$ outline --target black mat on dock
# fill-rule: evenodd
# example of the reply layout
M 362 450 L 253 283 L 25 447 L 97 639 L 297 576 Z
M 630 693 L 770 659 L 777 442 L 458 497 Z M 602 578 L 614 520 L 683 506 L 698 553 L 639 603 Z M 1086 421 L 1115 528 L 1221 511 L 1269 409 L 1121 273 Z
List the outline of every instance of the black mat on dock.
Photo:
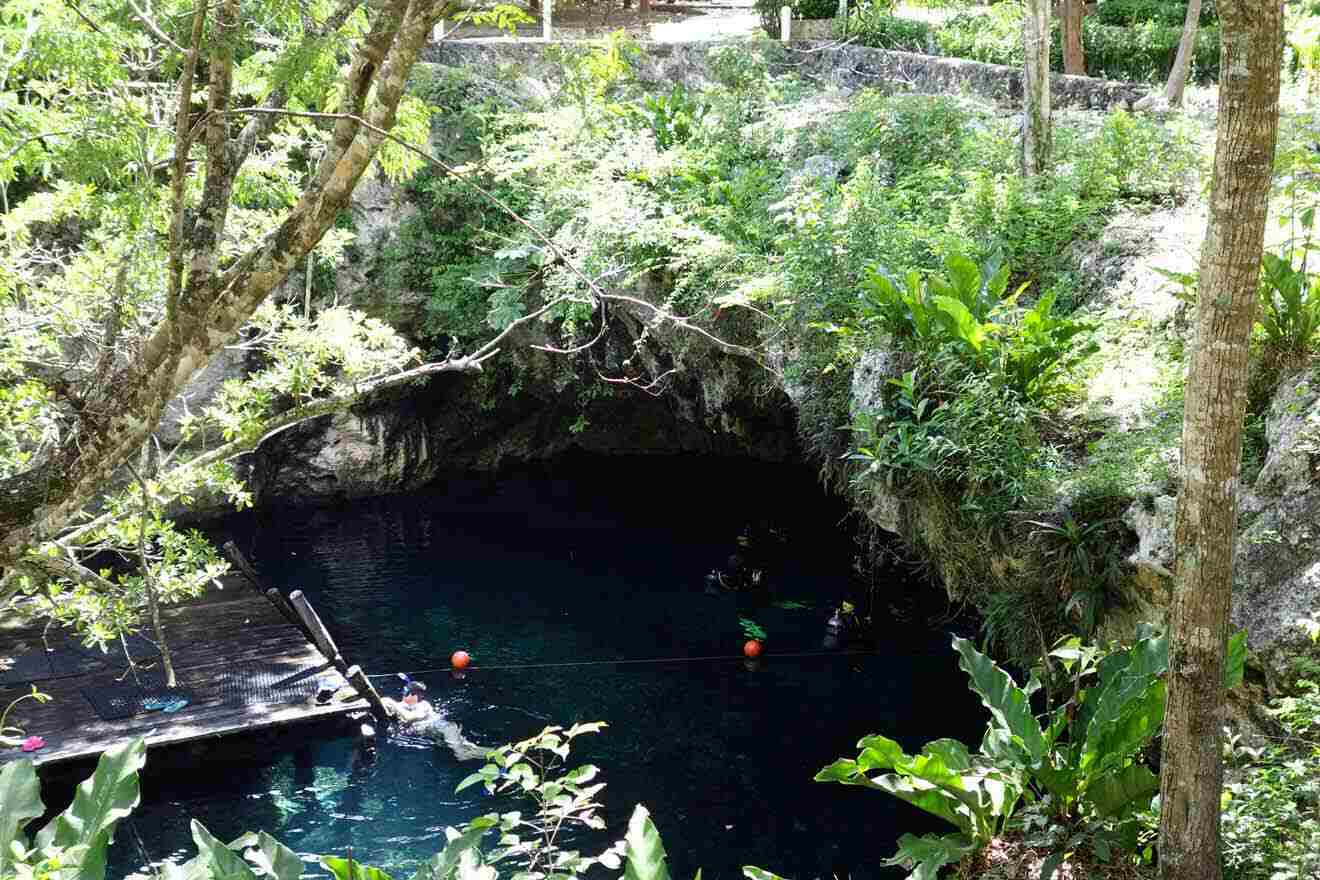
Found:
M 107 679 L 95 682 L 81 689 L 83 695 L 93 707 L 100 718 L 106 721 L 120 720 L 156 710 L 143 705 L 149 700 L 183 698 L 191 703 L 196 699 L 193 691 L 186 686 L 166 687 L 162 676 L 154 674 L 140 674 L 136 680 L 131 677 L 122 681 Z
M 126 669 L 128 664 L 123 645 L 116 640 L 107 644 L 107 651 L 103 652 L 97 648 L 73 644 L 58 647 L 47 653 L 53 678 L 93 673 L 101 669 Z M 156 646 L 139 635 L 128 635 L 124 640 L 134 663 L 148 663 L 160 656 Z
M 0 686 L 40 681 L 52 677 L 51 668 L 44 649 L 21 654 L 0 656 Z
M 258 704 L 294 704 L 308 701 L 317 694 L 319 678 L 331 669 L 331 664 L 327 663 L 292 672 L 266 665 L 252 664 L 242 664 L 222 672 L 220 680 L 221 704 L 234 707 Z

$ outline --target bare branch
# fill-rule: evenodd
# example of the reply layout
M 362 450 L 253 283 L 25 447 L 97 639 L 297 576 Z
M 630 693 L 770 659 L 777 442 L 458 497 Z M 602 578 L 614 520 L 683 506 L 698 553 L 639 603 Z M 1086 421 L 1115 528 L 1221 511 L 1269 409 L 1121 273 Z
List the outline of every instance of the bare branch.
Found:
M 155 22 L 132 0 L 126 0 L 135 17 L 154 36 L 171 47 L 176 51 L 182 53 L 186 50 L 163 32 Z

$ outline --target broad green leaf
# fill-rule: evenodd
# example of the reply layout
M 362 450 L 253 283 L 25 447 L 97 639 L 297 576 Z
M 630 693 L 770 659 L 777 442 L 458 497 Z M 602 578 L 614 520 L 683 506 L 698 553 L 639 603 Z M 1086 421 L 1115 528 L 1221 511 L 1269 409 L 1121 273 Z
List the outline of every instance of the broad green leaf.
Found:
M 106 852 L 117 821 L 130 814 L 139 802 L 139 787 L 138 774 L 145 761 L 146 748 L 144 739 L 139 737 L 111 748 L 103 753 L 92 776 L 82 782 L 78 787 L 72 804 L 38 833 L 35 842 L 37 848 L 44 851 L 56 848 L 66 851 L 81 847 L 76 874 L 65 874 L 83 880 L 104 880 L 106 868 Z
M 446 880 L 456 875 L 461 861 L 464 854 L 478 846 L 483 837 L 491 830 L 491 826 L 484 825 L 479 827 L 470 827 L 461 833 L 447 829 L 448 842 L 442 850 L 421 866 L 411 880 Z
M 1103 817 L 1118 815 L 1130 806 L 1140 806 L 1147 802 L 1150 796 L 1159 790 L 1159 778 L 1142 764 L 1132 764 L 1101 775 L 1090 781 L 1086 791 L 1086 798 L 1093 803 L 1098 813 Z
M 1124 653 L 1126 660 L 1110 658 L 1100 666 L 1100 683 L 1087 694 L 1087 702 L 1094 701 L 1094 711 L 1087 724 L 1085 742 L 1079 768 L 1085 773 L 1102 772 L 1119 767 L 1157 733 L 1163 722 L 1165 687 L 1162 675 L 1167 670 L 1168 658 L 1167 638 L 1160 637 L 1140 640 Z
M 877 769 L 889 769 L 909 760 L 897 742 L 880 735 L 867 736 L 858 742 L 858 747 L 862 750 L 857 760 L 858 767 L 863 771 Z
M 304 864 L 296 853 L 263 831 L 259 833 L 256 846 L 246 851 L 245 856 L 267 876 L 279 880 L 299 880 L 303 872 Z
M 40 797 L 40 783 L 32 761 L 28 759 L 22 759 L 6 765 L 0 771 L 0 877 L 8 876 L 13 871 L 11 842 L 18 840 L 26 844 L 26 839 L 20 834 L 28 823 L 44 814 L 44 806 Z
M 907 880 L 936 880 L 942 867 L 957 862 L 976 848 L 971 840 L 961 835 L 946 835 L 938 836 L 929 834 L 918 837 L 905 833 L 898 841 L 898 850 L 893 857 L 880 864 L 887 866 L 897 866 L 911 871 Z
M 1247 630 L 1241 630 L 1230 637 L 1228 641 L 1225 668 L 1225 685 L 1226 689 L 1232 689 L 1240 685 L 1244 677 L 1247 648 Z
M 629 821 L 625 840 L 627 844 L 624 880 L 669 880 L 665 859 L 665 853 L 660 836 L 645 807 L 638 803 Z
M 743 866 L 743 876 L 749 880 L 786 880 L 779 875 L 761 868 L 753 866 Z
M 845 784 L 855 784 L 855 779 L 860 773 L 859 766 L 855 760 L 841 758 L 831 763 L 816 774 L 812 780 L 819 782 L 837 782 Z
M 871 779 L 860 777 L 857 783 L 886 792 L 947 821 L 969 835 L 974 832 L 974 822 L 966 806 L 955 792 L 935 787 L 932 783 L 894 774 L 887 774 Z
M 978 694 L 998 725 L 1009 732 L 1015 743 L 1020 743 L 1032 763 L 1040 762 L 1048 747 L 1044 734 L 1032 711 L 1026 694 L 1015 684 L 1010 676 L 989 658 L 977 651 L 970 641 L 955 637 L 952 645 L 960 656 L 960 666 L 969 676 L 972 687 Z
M 922 751 L 938 756 L 944 764 L 952 770 L 961 772 L 968 770 L 971 766 L 971 759 L 966 746 L 956 740 L 944 738 L 927 743 Z
M 227 845 L 215 837 L 197 820 L 191 820 L 191 830 L 194 841 L 198 848 L 198 857 L 208 873 L 204 875 L 212 878 L 228 880 L 256 880 L 257 875 L 242 857 L 238 850 L 251 839 L 245 836 L 232 844 Z
M 330 871 L 337 880 L 392 880 L 389 874 L 375 866 L 365 865 L 355 860 L 350 863 L 348 859 L 331 856 L 322 856 L 320 861 L 323 867 Z
M 931 299 L 937 308 L 936 314 L 945 325 L 953 337 L 964 344 L 976 354 L 980 354 L 985 343 L 985 326 L 978 321 L 964 303 L 952 297 L 937 294 Z

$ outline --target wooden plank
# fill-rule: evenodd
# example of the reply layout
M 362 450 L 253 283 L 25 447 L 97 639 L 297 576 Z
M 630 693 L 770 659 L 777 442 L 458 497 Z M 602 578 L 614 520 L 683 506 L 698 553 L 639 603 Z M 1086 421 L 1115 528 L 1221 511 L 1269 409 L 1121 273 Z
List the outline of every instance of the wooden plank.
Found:
M 213 593 L 207 600 L 165 609 L 163 616 L 180 680 L 194 691 L 193 703 L 172 715 L 157 712 L 115 721 L 103 721 L 80 691 L 91 682 L 128 674 L 126 670 L 100 668 L 89 674 L 37 682 L 38 689 L 54 698 L 46 704 L 23 703 L 12 716 L 31 735 L 43 736 L 47 747 L 26 756 L 17 750 L 0 750 L 0 764 L 25 756 L 42 765 L 93 757 L 111 745 L 134 736 L 143 735 L 150 746 L 188 742 L 251 730 L 328 718 L 372 707 L 363 699 L 317 706 L 314 702 L 266 704 L 226 705 L 222 676 L 239 664 L 260 664 L 279 675 L 324 670 L 324 660 L 298 627 L 290 624 L 264 596 L 231 591 Z M 46 632 L 43 622 L 23 622 L 10 618 L 0 622 L 0 655 L 10 654 L 74 644 L 68 632 L 56 629 Z M 0 707 L 30 690 L 29 684 L 0 686 Z
M 300 589 L 289 593 L 288 600 L 311 635 L 314 643 L 327 660 L 331 661 L 341 673 L 347 676 L 348 668 L 335 643 L 319 616 Z
M 371 707 L 376 718 L 383 722 L 388 721 L 393 715 L 384 704 L 381 698 L 359 666 L 355 665 L 349 668 L 346 678 L 351 686 L 356 690 L 360 697 L 364 698 Z

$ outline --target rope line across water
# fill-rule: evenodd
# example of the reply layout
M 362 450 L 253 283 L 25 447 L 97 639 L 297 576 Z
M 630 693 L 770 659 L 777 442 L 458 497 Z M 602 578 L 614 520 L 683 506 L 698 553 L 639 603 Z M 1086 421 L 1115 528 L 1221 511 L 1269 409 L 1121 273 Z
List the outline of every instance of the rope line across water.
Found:
M 566 661 L 560 662 L 525 664 L 506 664 L 473 666 L 461 671 L 506 670 L 554 668 L 606 665 L 624 665 L 741 660 L 745 659 L 743 655 L 708 655 L 710 656 L 600 660 Z M 763 655 L 766 659 L 855 656 L 876 656 L 879 651 L 865 651 L 836 651 L 790 652 Z M 432 673 L 453 671 L 452 665 L 438 668 L 403 671 L 405 675 L 414 676 Z M 393 678 L 397 673 L 370 674 L 367 678 Z

